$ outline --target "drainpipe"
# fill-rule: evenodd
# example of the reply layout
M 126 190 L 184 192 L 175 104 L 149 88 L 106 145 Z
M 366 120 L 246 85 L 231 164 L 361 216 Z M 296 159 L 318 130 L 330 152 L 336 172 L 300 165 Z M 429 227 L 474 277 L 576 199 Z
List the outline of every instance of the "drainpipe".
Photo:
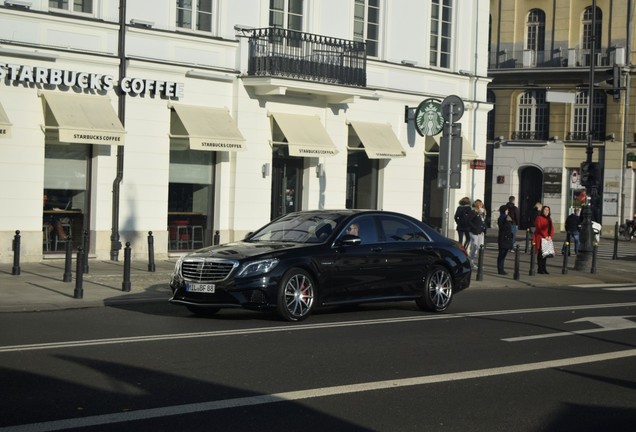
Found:
M 123 178 L 124 160 L 124 146 L 117 146 L 117 169 L 116 176 L 113 182 L 112 201 L 112 219 L 110 261 L 118 261 L 119 250 L 122 246 L 120 241 L 119 228 L 120 185 Z M 119 84 L 126 75 L 126 54 L 125 47 L 126 25 L 126 0 L 119 0 L 119 24 L 118 45 L 119 67 Z M 125 94 L 120 91 L 118 97 L 118 117 L 125 129 Z

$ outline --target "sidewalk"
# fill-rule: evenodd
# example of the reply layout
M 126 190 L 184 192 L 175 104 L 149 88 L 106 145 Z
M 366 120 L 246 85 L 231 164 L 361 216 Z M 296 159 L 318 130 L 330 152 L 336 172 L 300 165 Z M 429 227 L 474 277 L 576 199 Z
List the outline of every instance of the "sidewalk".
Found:
M 168 283 L 176 259 L 155 262 L 156 272 L 149 272 L 147 261 L 133 261 L 131 265 L 130 292 L 123 291 L 123 261 L 89 261 L 89 272 L 83 275 L 82 298 L 75 298 L 76 284 L 75 259 L 72 266 L 72 282 L 64 282 L 64 259 L 35 262 L 20 265 L 20 275 L 12 275 L 12 264 L 0 264 L 0 312 L 38 311 L 96 307 L 135 302 L 167 302 L 171 295 Z M 574 270 L 575 256 L 569 257 L 567 274 L 562 274 L 563 256 L 559 255 L 548 260 L 549 275 L 537 274 L 530 276 L 530 254 L 525 252 L 525 237 L 519 237 L 519 280 L 514 280 L 515 252 L 510 251 L 506 260 L 507 275 L 498 275 L 496 267 L 496 230 L 491 230 L 487 237 L 484 252 L 483 281 L 476 280 L 478 273 L 474 270 L 470 289 L 511 288 L 539 286 L 556 286 L 609 283 L 618 284 L 636 284 L 635 257 L 612 260 L 605 257 L 597 259 L 596 274 Z M 558 235 L 554 243 L 559 246 L 563 240 Z

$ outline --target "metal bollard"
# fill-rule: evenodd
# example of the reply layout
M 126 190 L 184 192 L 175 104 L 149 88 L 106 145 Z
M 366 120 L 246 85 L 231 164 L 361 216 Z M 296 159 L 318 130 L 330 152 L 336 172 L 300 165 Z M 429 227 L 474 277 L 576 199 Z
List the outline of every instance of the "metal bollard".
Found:
M 535 271 L 536 251 L 536 246 L 534 242 L 532 242 L 532 250 L 530 256 L 530 263 L 529 276 L 533 276 L 535 275 Z
M 148 271 L 151 272 L 155 272 L 156 268 L 154 258 L 154 239 L 152 233 L 152 231 L 148 231 Z
M 130 275 L 131 271 L 131 253 L 130 242 L 126 242 L 126 245 L 124 249 L 124 279 L 122 283 L 122 291 L 129 292 L 131 289 Z
M 567 274 L 568 272 L 568 258 L 570 254 L 569 252 L 570 248 L 570 242 L 566 240 L 565 247 L 565 253 L 563 253 L 563 257 L 562 274 Z
M 479 246 L 478 257 L 478 268 L 477 273 L 476 280 L 481 281 L 483 280 L 483 264 L 484 250 L 484 246 L 483 244 Z
M 618 245 L 619 229 L 619 225 L 618 221 L 615 223 L 614 238 L 613 253 L 612 260 L 617 260 L 618 258 Z
M 531 236 L 530 235 L 530 228 L 526 229 L 525 247 L 525 249 L 524 253 L 528 253 L 528 252 L 530 241 Z
M 89 232 L 86 230 L 84 230 L 83 237 L 83 249 L 84 253 L 83 262 L 83 272 L 85 273 L 89 273 L 88 257 L 89 249 Z
M 220 234 L 219 230 L 216 230 L 214 236 L 213 241 L 213 245 L 219 245 L 220 241 Z
M 597 272 L 596 263 L 597 265 L 597 261 L 598 243 L 594 241 L 593 246 L 592 261 L 591 268 L 591 272 L 592 274 L 596 274 Z
M 72 241 L 72 237 L 71 239 L 70 235 L 65 243 L 65 270 L 63 276 L 63 282 L 72 282 L 72 250 L 73 246 Z
M 78 247 L 77 253 L 76 266 L 76 280 L 74 294 L 74 298 L 79 299 L 83 299 L 83 269 L 84 253 L 82 247 Z
M 519 280 L 520 278 L 520 262 L 519 245 L 516 245 L 515 248 L 514 268 L 513 279 L 515 280 Z
M 12 275 L 21 275 L 20 260 L 20 256 L 21 240 L 20 231 L 16 229 L 14 238 L 12 243 L 14 255 L 12 271 Z

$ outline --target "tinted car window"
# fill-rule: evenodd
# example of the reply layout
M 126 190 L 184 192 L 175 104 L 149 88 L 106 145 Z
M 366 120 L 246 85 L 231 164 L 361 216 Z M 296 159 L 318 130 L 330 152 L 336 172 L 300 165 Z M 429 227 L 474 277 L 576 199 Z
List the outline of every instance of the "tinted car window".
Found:
M 357 235 L 361 240 L 361 244 L 373 244 L 379 241 L 378 233 L 373 216 L 363 216 L 354 218 L 345 230 L 341 235 L 348 234 L 352 232 L 348 230 L 352 225 L 356 225 L 358 234 Z
M 381 217 L 381 228 L 385 241 L 389 242 L 398 241 L 396 242 L 407 241 L 430 241 L 429 237 L 426 234 L 420 227 L 405 219 L 394 217 Z

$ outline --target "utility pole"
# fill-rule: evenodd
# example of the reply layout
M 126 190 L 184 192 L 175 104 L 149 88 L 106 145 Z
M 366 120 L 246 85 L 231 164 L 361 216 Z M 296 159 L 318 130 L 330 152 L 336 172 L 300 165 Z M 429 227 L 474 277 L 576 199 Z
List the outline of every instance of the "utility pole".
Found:
M 582 218 L 580 236 L 580 241 L 579 252 L 576 257 L 575 264 L 575 269 L 580 271 L 591 270 L 591 260 L 593 253 L 593 240 L 594 236 L 592 228 L 592 207 L 597 203 L 592 200 L 597 200 L 597 188 L 595 179 L 590 179 L 585 183 L 586 191 L 586 201 L 581 214 Z M 588 130 L 585 166 L 589 169 L 592 165 L 593 147 L 593 136 L 592 111 L 593 107 L 595 86 L 594 85 L 596 49 L 596 43 L 597 39 L 596 30 L 597 11 L 596 0 L 592 1 L 592 28 L 590 34 L 590 63 L 589 80 L 588 101 L 587 122 Z M 600 173 L 596 172 L 593 174 L 597 175 Z

